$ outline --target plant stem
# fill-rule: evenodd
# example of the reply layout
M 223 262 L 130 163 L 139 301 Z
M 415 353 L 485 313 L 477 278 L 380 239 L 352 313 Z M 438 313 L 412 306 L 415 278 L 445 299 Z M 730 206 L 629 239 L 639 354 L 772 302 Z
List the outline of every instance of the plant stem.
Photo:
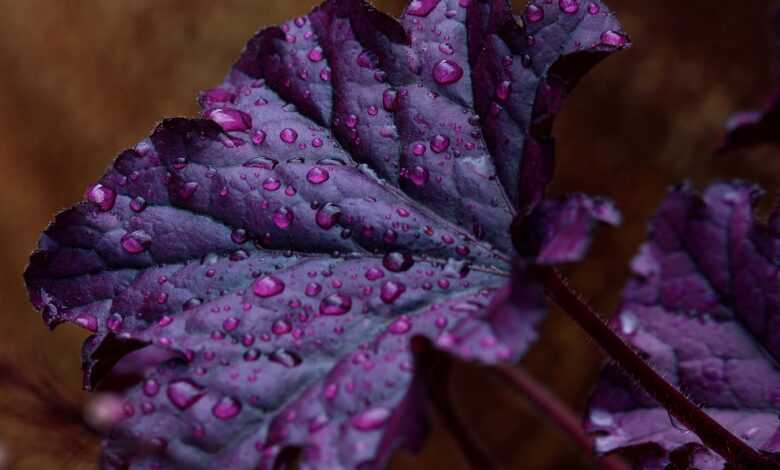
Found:
M 714 451 L 736 468 L 755 469 L 775 469 L 779 467 L 718 423 L 660 375 L 640 357 L 638 353 L 608 326 L 603 319 L 570 288 L 567 282 L 556 268 L 546 267 L 543 270 L 546 294 L 586 331 L 591 338 L 620 366 L 630 375 L 675 418 L 699 437 L 702 443 Z
M 449 379 L 452 366 L 452 359 L 445 353 L 436 349 L 428 339 L 420 337 L 413 339 L 412 349 L 415 353 L 416 367 L 423 374 L 430 401 L 445 425 L 457 442 L 470 467 L 475 470 L 497 470 L 499 466 L 488 450 L 483 447 L 479 441 L 464 423 L 453 406 Z
M 539 410 L 543 416 L 549 419 L 581 449 L 588 455 L 593 455 L 593 441 L 584 431 L 580 423 L 580 419 L 567 405 L 563 403 L 545 387 L 539 383 L 523 369 L 508 365 L 502 365 L 495 368 L 496 375 L 514 388 L 533 404 L 535 408 Z M 627 465 L 617 458 L 609 456 L 601 460 L 601 468 L 608 470 L 628 470 Z

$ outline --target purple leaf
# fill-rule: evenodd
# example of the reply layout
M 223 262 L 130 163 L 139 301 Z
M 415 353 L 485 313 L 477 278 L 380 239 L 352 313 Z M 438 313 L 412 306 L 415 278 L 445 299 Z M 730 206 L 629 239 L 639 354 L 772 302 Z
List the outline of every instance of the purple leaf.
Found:
M 780 348 L 780 206 L 776 208 L 768 223 L 758 221 L 752 207 L 761 191 L 756 187 L 742 182 L 713 184 L 701 197 L 685 186 L 672 191 L 651 225 L 649 239 L 632 263 L 634 277 L 625 290 L 619 315 L 614 320 L 616 329 L 653 364 L 660 373 L 737 437 L 759 450 L 772 453 L 780 451 L 778 416 L 780 409 L 780 371 L 777 366 Z M 615 366 L 608 366 L 592 398 L 587 423 L 596 440 L 598 451 L 631 450 L 641 469 L 660 469 L 675 461 L 681 468 L 722 469 L 725 461 L 701 445 L 697 437 L 672 419 L 655 401 L 640 391 Z
M 204 119 L 164 120 L 149 138 L 121 154 L 103 177 L 86 192 L 86 201 L 60 213 L 44 234 L 25 274 L 31 299 L 49 326 L 71 321 L 94 333 L 83 348 L 86 386 L 126 386 L 125 418 L 105 440 L 104 463 L 106 467 L 268 468 L 299 457 L 302 468 L 382 466 L 399 445 L 417 446 L 424 430 L 419 397 L 409 388 L 413 371 L 409 343 L 411 336 L 424 335 L 445 351 L 490 364 L 518 359 L 533 341 L 545 306 L 541 285 L 515 257 L 509 230 L 513 219 L 535 208 L 552 173 L 551 122 L 565 95 L 590 65 L 628 42 L 612 14 L 598 1 L 574 10 L 570 4 L 530 6 L 523 21 L 514 18 L 506 1 L 425 0 L 413 2 L 400 23 L 357 0 L 330 0 L 307 15 L 255 35 L 221 86 L 200 95 Z
M 764 109 L 738 112 L 731 116 L 726 124 L 726 135 L 724 141 L 717 151 L 721 153 L 741 148 L 764 144 L 780 144 L 780 87 L 773 92 Z M 772 26 L 775 32 L 775 39 L 777 50 L 780 55 L 780 7 L 775 14 Z

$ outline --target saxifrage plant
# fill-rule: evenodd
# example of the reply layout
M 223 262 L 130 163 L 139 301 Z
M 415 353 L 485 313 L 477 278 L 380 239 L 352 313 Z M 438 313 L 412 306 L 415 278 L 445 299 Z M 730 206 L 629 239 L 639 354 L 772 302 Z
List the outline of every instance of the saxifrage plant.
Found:
M 618 450 L 638 468 L 778 468 L 780 387 L 780 332 L 780 209 L 764 224 L 751 211 L 758 189 L 740 181 L 714 184 L 701 197 L 685 186 L 672 191 L 652 223 L 650 237 L 631 266 L 635 274 L 613 325 L 608 327 L 570 288 L 555 266 L 583 258 L 595 224 L 618 224 L 621 216 L 609 201 L 578 194 L 552 201 L 543 197 L 553 172 L 552 122 L 566 96 L 592 65 L 631 42 L 602 1 L 550 0 L 533 2 L 517 17 L 505 0 L 412 0 L 399 22 L 359 0 L 328 0 L 309 14 L 255 34 L 222 84 L 201 94 L 202 118 L 164 120 L 149 138 L 120 154 L 106 174 L 86 191 L 85 201 L 59 214 L 44 234 L 25 274 L 31 300 L 50 327 L 70 321 L 92 332 L 82 356 L 86 388 L 121 391 L 122 415 L 106 430 L 101 466 L 111 468 L 382 468 L 398 447 L 417 449 L 425 436 L 429 402 L 443 414 L 475 468 L 494 465 L 451 410 L 443 386 L 452 357 L 483 363 L 524 392 L 590 451 L 591 441 L 543 388 L 506 364 L 517 361 L 533 341 L 546 309 L 545 294 L 571 315 L 614 360 L 596 389 L 585 424 L 599 454 Z M 605 457 L 604 467 L 623 468 L 623 461 Z M 740 137 L 727 146 L 756 139 Z

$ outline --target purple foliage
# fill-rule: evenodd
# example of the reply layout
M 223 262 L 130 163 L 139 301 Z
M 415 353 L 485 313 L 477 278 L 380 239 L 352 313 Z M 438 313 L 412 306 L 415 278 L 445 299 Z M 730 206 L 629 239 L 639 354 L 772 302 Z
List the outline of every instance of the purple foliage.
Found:
M 544 214 L 541 223 L 562 227 L 560 234 L 546 227 L 534 246 L 542 262 L 572 261 L 582 256 L 593 221 L 616 222 L 613 210 L 579 195 L 558 205 L 546 202 L 534 213 L 552 173 L 553 144 L 549 129 L 564 97 L 586 70 L 609 53 L 629 45 L 616 20 L 601 2 L 532 5 L 517 19 L 504 0 L 414 0 L 400 23 L 357 0 L 329 0 L 309 14 L 256 34 L 220 87 L 202 93 L 203 119 L 165 119 L 149 138 L 119 156 L 105 175 L 86 191 L 85 201 L 59 214 L 43 236 L 25 275 L 31 299 L 50 327 L 69 321 L 94 332 L 82 350 L 86 385 L 125 384 L 124 420 L 105 439 L 104 467 L 269 468 L 295 458 L 303 468 L 382 466 L 398 446 L 416 447 L 424 433 L 420 398 L 409 387 L 413 372 L 409 338 L 421 334 L 457 356 L 489 363 L 517 360 L 536 337 L 535 326 L 545 313 L 542 287 L 513 249 L 509 226 L 527 213 Z
M 740 182 L 714 184 L 700 196 L 687 187 L 677 188 L 670 193 L 651 225 L 649 239 L 632 263 L 634 277 L 626 289 L 615 327 L 628 342 L 639 350 L 660 373 L 731 432 L 755 448 L 772 453 L 780 452 L 780 430 L 778 419 L 780 408 L 780 370 L 777 365 L 780 347 L 780 205 L 765 224 L 757 219 L 752 206 L 760 193 L 757 187 Z M 724 469 L 723 460 L 700 445 L 697 436 L 678 424 L 651 398 L 637 389 L 616 366 L 608 366 L 592 398 L 587 424 L 600 452 L 631 450 L 641 469 L 660 469 L 673 462 L 681 468 Z

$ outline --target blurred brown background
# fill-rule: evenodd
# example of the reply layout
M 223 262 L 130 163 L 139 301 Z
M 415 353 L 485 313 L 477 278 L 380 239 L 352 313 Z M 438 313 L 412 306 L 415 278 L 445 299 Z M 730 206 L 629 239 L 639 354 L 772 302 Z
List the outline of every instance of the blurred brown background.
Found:
M 162 116 L 194 115 L 196 92 L 217 84 L 255 29 L 309 11 L 315 0 L 71 0 L 0 0 L 0 301 L 0 360 L 14 366 L 19 378 L 0 368 L 0 463 L 13 469 L 95 468 L 98 440 L 81 428 L 68 410 L 79 408 L 88 396 L 80 391 L 79 349 L 85 334 L 67 325 L 50 334 L 27 302 L 20 274 L 41 230 L 54 213 L 80 198 L 86 185 L 98 177 L 118 151 L 140 140 Z M 555 192 L 584 191 L 608 196 L 617 201 L 626 218 L 623 228 L 601 232 L 590 260 L 570 271 L 576 283 L 602 312 L 612 311 L 627 273 L 627 263 L 643 237 L 645 223 L 669 185 L 687 178 L 700 186 L 716 178 L 736 177 L 756 180 L 770 190 L 768 200 L 776 200 L 780 163 L 776 149 L 757 149 L 716 161 L 710 157 L 729 112 L 760 104 L 770 88 L 771 70 L 768 16 L 771 0 L 728 2 L 706 0 L 609 0 L 635 42 L 633 48 L 607 60 L 586 78 L 569 101 L 555 128 L 560 140 Z M 590 462 L 512 392 L 483 378 L 478 371 L 459 371 L 455 378 L 459 405 L 465 418 L 507 469 L 590 469 Z M 555 311 L 544 327 L 544 337 L 523 363 L 579 412 L 598 371 L 602 355 L 562 313 Z M 419 457 L 397 457 L 393 468 L 466 469 L 452 438 L 439 427 Z M 400 13 L 405 0 L 383 0 L 376 2 L 383 10 Z

